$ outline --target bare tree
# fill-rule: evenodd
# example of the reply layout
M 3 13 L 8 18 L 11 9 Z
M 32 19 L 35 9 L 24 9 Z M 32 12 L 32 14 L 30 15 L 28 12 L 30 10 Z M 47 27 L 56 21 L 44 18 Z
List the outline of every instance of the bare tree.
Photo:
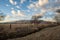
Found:
M 42 16 L 38 16 L 34 15 L 35 16 L 32 16 L 33 21 L 31 22 L 35 23 L 39 23 L 39 20 L 37 19 L 42 18 Z
M 39 20 L 38 19 L 42 18 L 47 11 L 43 9 L 42 11 L 41 9 L 41 12 L 32 16 L 33 22 L 38 23 L 39 23 Z
M 60 24 L 60 9 L 56 10 L 56 12 L 57 13 L 55 17 L 56 22 Z

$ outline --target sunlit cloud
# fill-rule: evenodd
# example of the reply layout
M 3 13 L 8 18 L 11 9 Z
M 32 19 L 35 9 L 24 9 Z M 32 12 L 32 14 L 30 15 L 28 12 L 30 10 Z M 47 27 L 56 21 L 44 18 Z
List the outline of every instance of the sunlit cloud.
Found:
M 34 8 L 39 8 L 44 5 L 48 3 L 48 0 L 39 0 L 39 1 L 34 3 L 34 2 L 27 6 L 29 9 Z
M 20 0 L 20 3 L 22 4 L 27 0 Z
M 46 10 L 41 10 L 40 13 L 37 13 L 33 15 L 35 16 L 44 16 L 44 15 L 46 12 Z
M 21 18 L 21 17 L 26 17 L 26 15 L 22 12 L 20 10 L 17 10 L 17 11 L 13 10 L 11 11 L 12 15 L 9 15 L 10 14 L 6 15 L 5 19 L 3 21 L 0 21 L 0 23 L 4 23 L 4 22 L 14 22 L 14 21 L 18 21 L 25 18 Z M 20 17 L 20 18 L 19 18 Z
M 29 9 L 34 8 L 35 5 L 33 4 L 29 4 L 31 5 L 27 6 Z
M 21 16 L 25 16 L 19 9 L 17 12 L 18 14 L 16 15 Z
M 18 6 L 15 7 L 20 9 L 20 7 Z
M 12 10 L 14 10 L 13 6 L 11 9 Z
M 14 17 L 26 16 L 23 14 L 24 13 L 19 10 L 15 11 L 17 10 L 12 10 L 11 12 Z
M 11 12 L 13 15 L 16 15 L 17 12 L 13 9 Z
M 13 21 L 10 19 L 12 17 L 10 15 L 6 15 L 5 19 L 2 21 L 0 21 L 0 23 L 9 22 Z
M 17 4 L 16 0 L 14 3 L 14 0 L 9 0 L 9 1 L 12 5 L 16 5 Z
M 6 19 L 10 18 L 10 15 L 8 15 L 4 18 Z
M 40 6 L 44 6 L 43 5 L 48 3 L 48 0 L 39 0 L 39 2 L 38 2 Z

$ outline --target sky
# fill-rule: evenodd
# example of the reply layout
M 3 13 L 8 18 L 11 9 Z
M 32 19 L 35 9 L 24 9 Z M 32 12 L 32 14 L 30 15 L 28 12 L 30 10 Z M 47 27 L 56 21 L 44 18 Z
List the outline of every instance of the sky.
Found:
M 31 20 L 31 18 L 33 15 L 35 15 L 35 14 L 41 14 L 41 11 L 43 6 L 45 7 L 46 6 L 47 8 L 47 9 L 49 4 L 48 4 L 48 0 L 45 0 L 42 2 L 42 0 L 0 0 L 0 13 L 2 12 L 5 17 L 4 19 L 4 22 L 9 22 L 9 21 L 18 21 L 18 20 Z M 44 19 L 44 20 L 50 20 L 51 19 L 52 20 L 53 17 L 54 17 L 54 13 L 51 11 L 46 12 L 46 14 L 45 13 L 42 19 Z M 50 3 L 53 3 L 54 1 L 53 0 L 49 0 Z M 3 22 L 3 21 L 0 21 L 0 22 Z M 45 4 L 47 4 L 47 6 Z M 2 14 L 0 14 L 1 16 Z M 44 8 L 43 9 L 44 10 Z M 45 5 L 45 6 L 44 6 Z M 54 6 L 55 6 L 55 5 Z M 46 10 L 46 9 L 45 10 Z M 43 13 L 42 13 L 43 14 Z

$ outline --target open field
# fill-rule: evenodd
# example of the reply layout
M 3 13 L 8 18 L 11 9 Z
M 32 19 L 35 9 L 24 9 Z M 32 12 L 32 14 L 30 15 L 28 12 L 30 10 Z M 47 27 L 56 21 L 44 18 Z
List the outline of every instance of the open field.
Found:
M 16 40 L 13 38 L 21 38 L 31 34 L 34 33 L 41 31 L 42 29 L 51 27 L 58 26 L 58 24 L 56 23 L 44 22 L 46 23 L 33 24 L 35 23 L 27 23 L 19 24 L 21 23 L 11 24 L 0 24 L 0 40 L 2 40 L 13 39 Z M 22 38 L 22 40 L 23 40 L 23 39 Z
M 26 36 L 20 38 L 8 39 L 9 40 L 60 40 L 60 24 L 59 26 L 53 27 L 45 28 L 39 31 Z

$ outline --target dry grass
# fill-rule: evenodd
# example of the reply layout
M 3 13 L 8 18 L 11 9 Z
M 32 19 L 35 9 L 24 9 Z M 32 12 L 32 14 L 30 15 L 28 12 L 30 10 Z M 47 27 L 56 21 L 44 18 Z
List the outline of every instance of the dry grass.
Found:
M 0 39 L 3 40 L 12 38 L 23 37 L 28 35 L 39 31 L 44 28 L 54 26 L 58 25 L 56 24 L 34 24 L 28 23 L 30 24 L 0 24 L 0 30 L 1 28 L 0 32 L 0 36 L 1 34 Z M 11 30 L 10 28 L 11 25 Z M 4 31 L 1 31 L 2 30 Z
M 7 40 L 60 40 L 60 26 L 55 26 L 57 27 L 45 28 L 44 29 L 40 31 L 26 36 L 21 38 L 9 39 Z

